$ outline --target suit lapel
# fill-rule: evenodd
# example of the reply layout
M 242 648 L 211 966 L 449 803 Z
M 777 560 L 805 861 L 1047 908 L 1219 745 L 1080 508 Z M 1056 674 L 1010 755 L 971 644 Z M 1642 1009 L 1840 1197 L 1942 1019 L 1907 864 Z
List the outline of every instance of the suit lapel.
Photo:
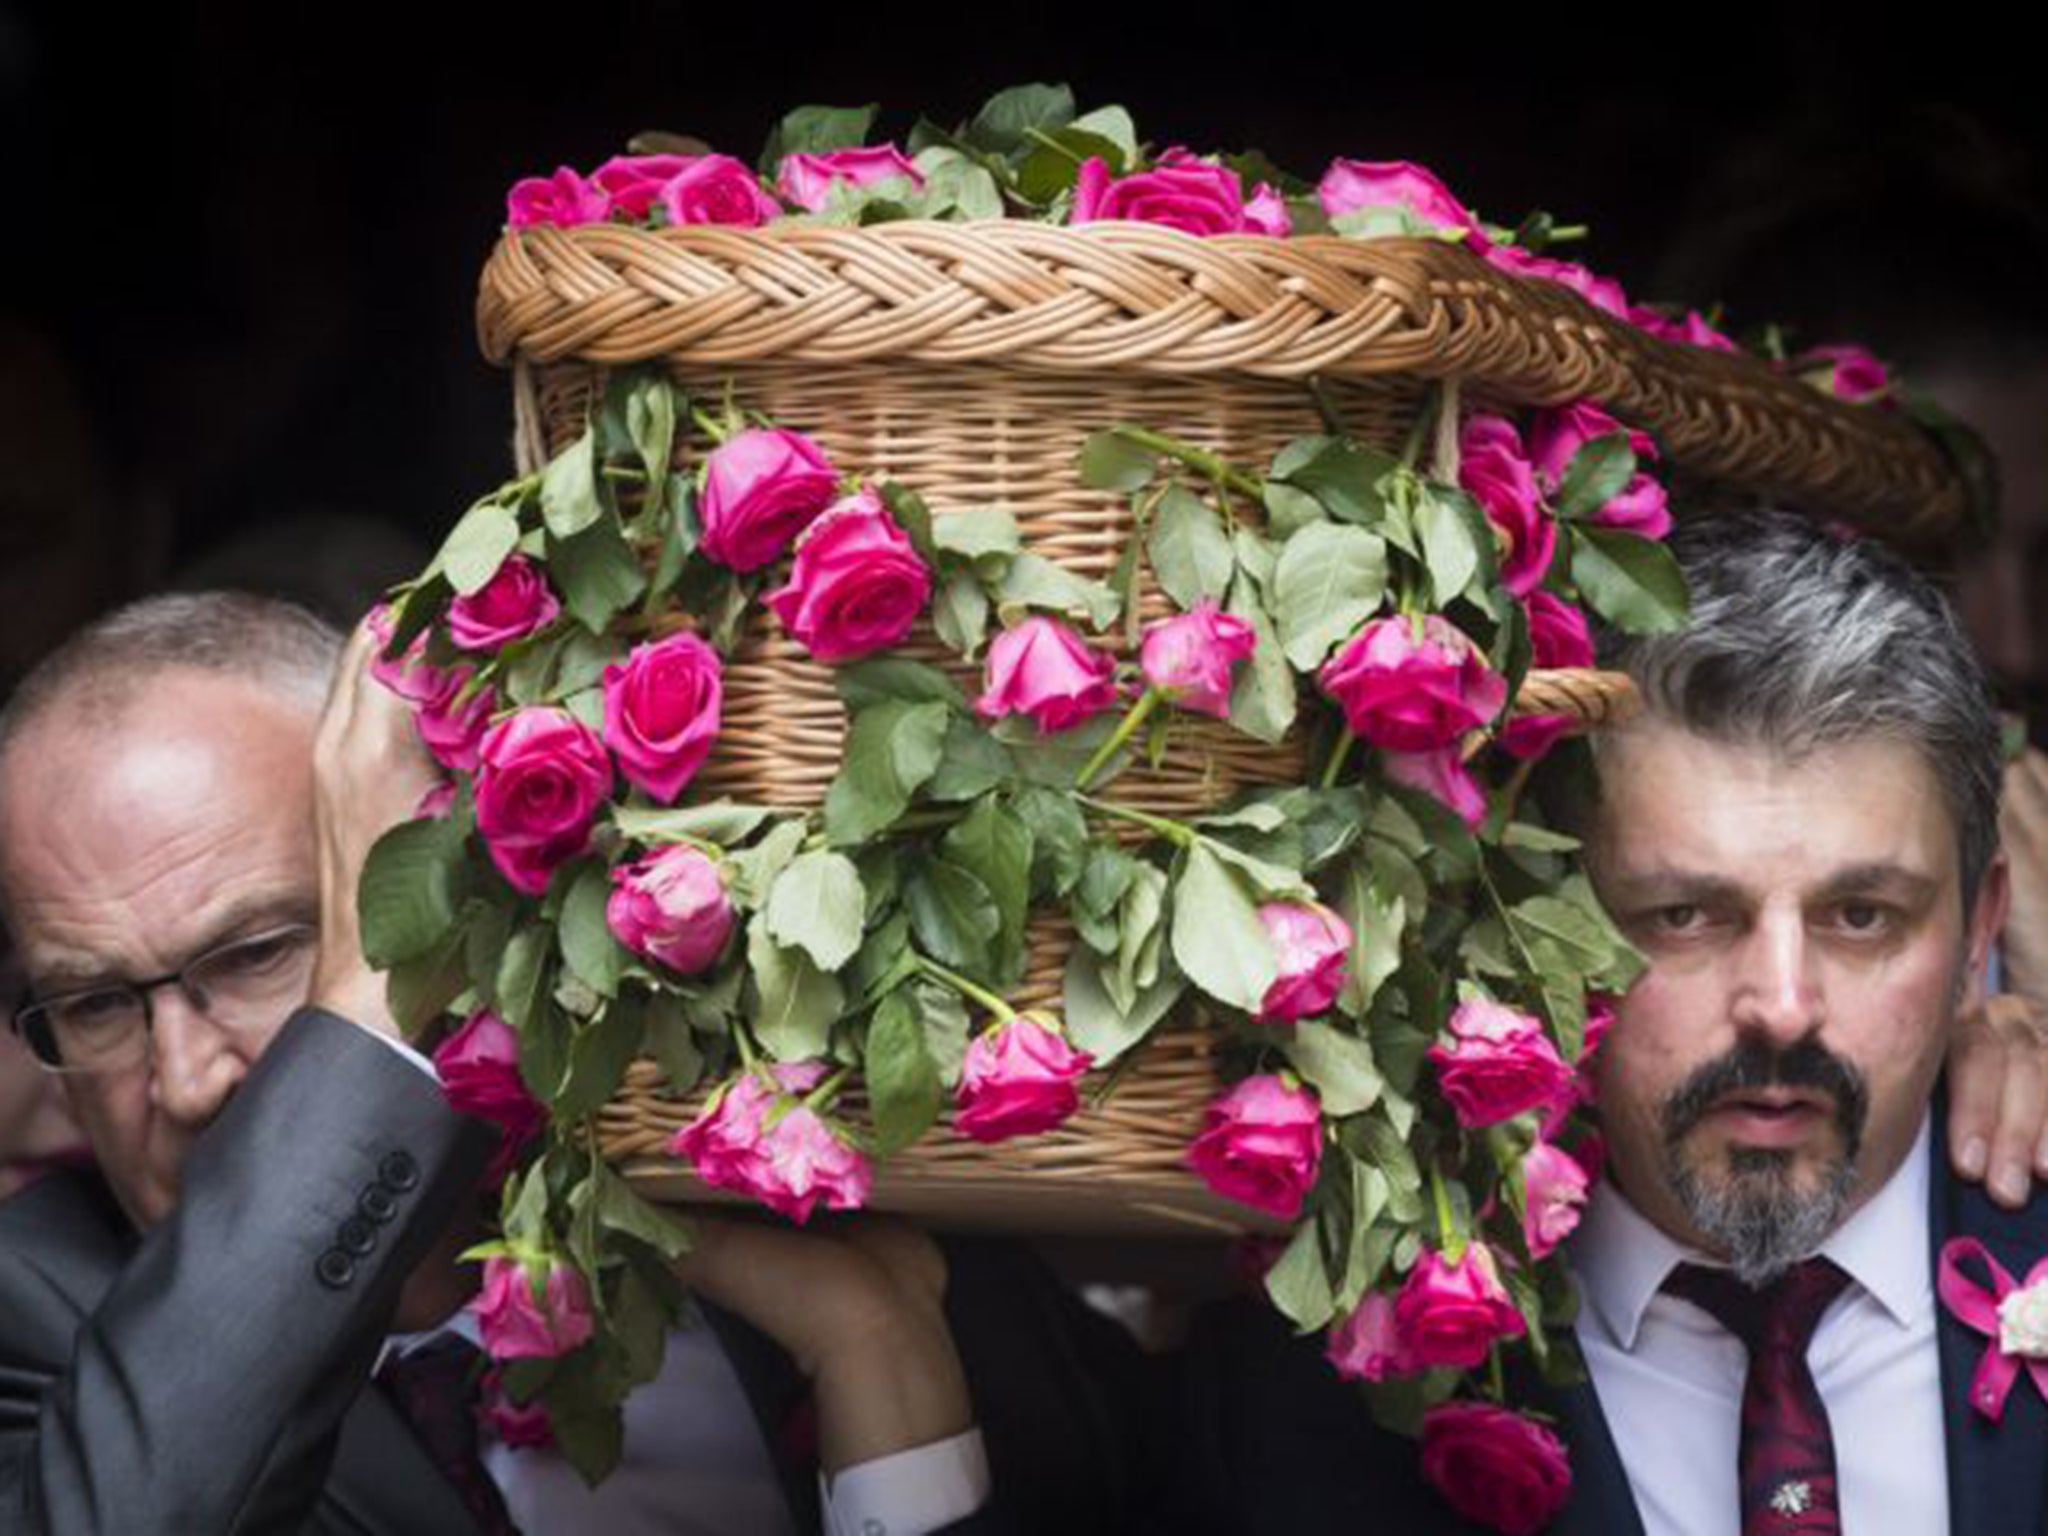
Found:
M 1573 1481 L 1569 1502 L 1548 1530 L 1555 1536 L 1644 1536 L 1640 1516 L 1591 1378 L 1566 1387 L 1550 1387 L 1534 1380 L 1532 1375 L 1526 1401 L 1553 1415 L 1569 1451 Z
M 785 1351 L 735 1316 L 699 1300 L 698 1308 L 736 1372 L 751 1406 L 797 1530 L 812 1533 L 822 1528 L 823 1514 L 818 1485 L 814 1421 L 810 1413 L 809 1387 Z

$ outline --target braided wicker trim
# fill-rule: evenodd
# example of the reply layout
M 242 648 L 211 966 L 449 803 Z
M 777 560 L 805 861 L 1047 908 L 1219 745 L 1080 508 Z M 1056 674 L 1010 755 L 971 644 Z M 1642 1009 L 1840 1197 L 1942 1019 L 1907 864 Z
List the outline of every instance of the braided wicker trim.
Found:
M 1073 228 L 997 220 L 974 224 L 905 222 L 860 229 L 794 226 L 749 230 L 701 226 L 651 231 L 609 224 L 507 233 L 483 273 L 477 323 L 487 358 L 617 364 L 659 357 L 706 365 L 747 361 L 986 363 L 1042 372 L 1358 377 L 1394 374 L 1467 380 L 1500 400 L 1536 404 L 1591 397 L 1654 435 L 1673 462 L 1702 475 L 1862 524 L 1909 548 L 1937 545 L 1962 523 L 1964 489 L 1936 448 L 1893 412 L 1843 405 L 1752 360 L 1659 341 L 1553 284 L 1507 276 L 1461 248 L 1430 241 L 1236 236 L 1201 239 L 1153 225 L 1110 221 Z

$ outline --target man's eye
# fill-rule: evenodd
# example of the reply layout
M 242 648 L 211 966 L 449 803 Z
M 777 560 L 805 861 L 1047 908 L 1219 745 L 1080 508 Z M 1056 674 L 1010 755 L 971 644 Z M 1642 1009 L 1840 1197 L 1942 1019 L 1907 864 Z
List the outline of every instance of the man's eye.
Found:
M 1653 910 L 1650 916 L 1651 925 L 1656 931 L 1669 934 L 1679 934 L 1695 931 L 1705 924 L 1705 915 L 1703 909 L 1693 903 L 1674 903 Z
M 1839 927 L 1848 932 L 1865 935 L 1879 933 L 1885 929 L 1888 917 L 1887 910 L 1879 904 L 1868 902 L 1846 902 L 1837 909 L 1836 920 Z

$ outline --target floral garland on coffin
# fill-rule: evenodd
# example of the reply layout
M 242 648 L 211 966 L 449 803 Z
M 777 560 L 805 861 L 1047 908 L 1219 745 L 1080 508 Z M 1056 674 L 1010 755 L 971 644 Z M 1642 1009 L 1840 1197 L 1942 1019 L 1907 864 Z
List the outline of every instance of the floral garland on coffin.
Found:
M 1114 1067 L 1178 1013 L 1221 1032 L 1228 1077 L 1186 1159 L 1216 1192 L 1295 1224 L 1264 1278 L 1271 1299 L 1369 1393 L 1382 1420 L 1422 1437 L 1423 1470 L 1464 1513 L 1508 1531 L 1540 1526 L 1570 1488 L 1562 1445 L 1505 1398 L 1508 1353 L 1561 1380 L 1575 1372 L 1570 1281 L 1556 1252 L 1599 1169 L 1584 1066 L 1639 962 L 1599 909 L 1566 837 L 1523 805 L 1528 769 L 1571 730 L 1564 718 L 1511 713 L 1526 671 L 1592 664 L 1588 615 L 1628 630 L 1674 626 L 1685 617 L 1654 444 L 1585 401 L 1512 422 L 1437 393 L 1398 456 L 1332 430 L 1288 444 L 1265 466 L 1234 464 L 1136 423 L 1075 444 L 1081 484 L 1130 499 L 1134 535 L 1106 582 L 1046 560 L 1001 508 L 928 506 L 911 490 L 832 463 L 812 440 L 646 371 L 613 373 L 582 434 L 544 468 L 480 499 L 385 611 L 380 677 L 406 697 L 449 782 L 375 850 L 363 880 L 363 934 L 403 1024 L 430 1036 L 450 1101 L 503 1127 L 501 1236 L 486 1246 L 481 1316 L 501 1432 L 515 1444 L 549 1437 L 593 1480 L 617 1461 L 620 1400 L 658 1369 L 688 1225 L 637 1195 L 598 1155 L 594 1116 L 643 1053 L 678 1094 L 714 1085 L 672 1150 L 702 1178 L 797 1220 L 865 1203 L 873 1166 L 938 1123 L 983 1142 L 1045 1132 L 1076 1111 L 1084 1073 Z M 512 224 L 924 217 L 1148 218 L 1198 233 L 1433 235 L 1619 305 L 1619 287 L 1529 249 L 1560 233 L 1538 218 L 1521 235 L 1482 225 L 1419 167 L 1336 161 L 1317 189 L 1176 149 L 1147 159 L 1118 108 L 1077 117 L 1063 91 L 1022 87 L 950 134 L 921 124 L 914 152 L 863 144 L 869 114 L 800 110 L 770 142 L 771 183 L 726 156 L 644 153 L 513 189 Z M 849 721 L 843 764 L 818 812 L 693 798 L 692 783 L 720 750 L 723 665 L 761 610 L 833 675 Z M 1118 775 L 1168 750 L 1198 716 L 1267 742 L 1305 734 L 1316 772 L 1179 820 L 1118 802 Z M 1072 926 L 1060 1011 L 1013 1009 L 1033 917 Z M 1636 313 L 1701 345 L 1731 346 L 1700 318 Z M 1165 595 L 1166 617 L 1140 623 L 1140 584 Z

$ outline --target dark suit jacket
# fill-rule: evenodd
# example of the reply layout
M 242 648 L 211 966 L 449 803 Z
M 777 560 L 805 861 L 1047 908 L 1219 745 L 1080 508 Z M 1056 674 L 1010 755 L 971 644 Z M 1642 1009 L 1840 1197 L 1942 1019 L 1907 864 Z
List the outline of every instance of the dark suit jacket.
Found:
M 0 1529 L 10 1533 L 167 1532 L 467 1533 L 474 1523 L 382 1392 L 364 1389 L 405 1277 L 473 1190 L 492 1141 L 487 1127 L 450 1112 L 431 1079 L 347 1021 L 309 1011 L 294 1016 L 193 1153 L 174 1217 L 141 1241 L 94 1175 L 54 1174 L 0 1207 Z M 999 1503 L 952 1528 L 960 1536 L 1057 1529 L 1114 1531 L 1130 1491 L 1119 1402 L 1132 1352 L 1111 1325 L 1088 1317 L 1013 1245 L 964 1243 L 949 1247 L 949 1309 L 990 1456 Z M 781 1429 L 803 1386 L 786 1355 L 734 1318 L 711 1318 L 756 1407 L 802 1530 L 818 1523 L 815 1473 L 792 1457 Z
M 1192 1533 L 1356 1536 L 1365 1532 L 1465 1532 L 1479 1529 L 1462 1522 L 1420 1477 L 1416 1443 L 1375 1428 L 1358 1389 L 1340 1380 L 1320 1357 L 1320 1339 L 1294 1339 L 1283 1320 L 1261 1301 L 1230 1304 L 1201 1319 L 1180 1364 L 1177 1392 L 1181 1440 L 1171 1492 L 1174 1529 Z M 2048 1407 L 2025 1377 L 2014 1387 L 2001 1424 L 1982 1419 L 1966 1402 L 1970 1381 L 1987 1341 L 1941 1309 L 1938 1327 L 1951 1529 L 1958 1536 L 2021 1536 L 2048 1531 Z M 1555 1415 L 1570 1449 L 1574 1476 L 1573 1498 L 1551 1530 L 1573 1536 L 1641 1536 L 1642 1523 L 1591 1382 L 1532 1401 Z M 1975 1188 L 1948 1179 L 1938 1127 L 1932 1144 L 1929 1263 L 1952 1235 L 1976 1236 L 2017 1279 L 2048 1253 L 2048 1196 L 2037 1197 L 2019 1214 L 1998 1210 Z

